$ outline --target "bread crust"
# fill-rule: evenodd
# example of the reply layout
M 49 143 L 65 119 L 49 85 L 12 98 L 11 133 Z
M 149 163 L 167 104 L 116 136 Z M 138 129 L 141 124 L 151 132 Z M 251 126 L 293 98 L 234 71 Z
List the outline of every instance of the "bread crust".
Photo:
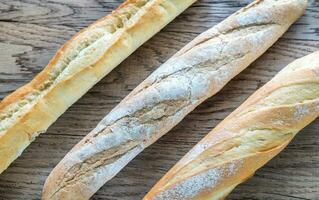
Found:
M 22 152 L 40 133 L 45 132 L 48 127 L 70 106 L 84 94 L 96 83 L 113 69 L 136 49 L 194 2 L 195 0 L 128 0 L 110 14 L 82 30 L 75 35 L 58 50 L 56 54 L 46 67 L 31 82 L 20 88 L 2 100 L 0 104 L 0 173 L 4 171 Z
M 217 200 L 224 196 L 229 194 L 236 186 L 249 178 L 261 167 L 285 148 L 298 132 L 314 120 L 319 116 L 319 51 L 318 51 L 293 62 L 276 75 L 273 79 L 247 99 L 244 103 L 225 119 L 180 160 L 150 191 L 144 198 L 146 200 L 159 200 L 163 199 L 167 200 L 176 199 L 208 199 Z
M 200 35 L 191 42 L 160 67 L 135 89 L 99 123 L 95 129 L 71 150 L 49 175 L 43 190 L 43 199 L 88 199 L 106 182 L 112 178 L 131 160 L 144 149 L 170 130 L 198 105 L 206 99 L 219 91 L 225 84 L 267 50 L 288 28 L 303 12 L 305 8 L 305 1 L 297 0 L 287 0 L 281 1 L 265 0 L 245 10 L 239 11 L 216 26 Z

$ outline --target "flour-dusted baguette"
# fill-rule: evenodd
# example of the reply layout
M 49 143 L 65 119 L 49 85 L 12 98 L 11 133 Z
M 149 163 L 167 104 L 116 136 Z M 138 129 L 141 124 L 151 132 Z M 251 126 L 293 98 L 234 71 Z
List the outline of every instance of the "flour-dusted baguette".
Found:
M 106 182 L 114 176 L 132 159 L 145 148 L 154 142 L 173 127 L 198 105 L 206 99 L 216 93 L 232 78 L 245 68 L 258 57 L 266 51 L 287 29 L 303 12 L 306 6 L 306 0 L 286 0 L 280 1 L 266 0 L 264 1 L 257 1 L 233 15 L 213 28 L 202 34 L 171 58 L 142 83 L 103 119 L 95 129 L 70 151 L 51 173 L 46 182 L 43 193 L 43 199 L 87 199 L 92 195 Z
M 96 22 L 76 35 L 61 48 L 50 62 L 47 67 L 28 84 L 14 92 L 3 100 L 0 104 L 0 173 L 7 168 L 12 161 L 17 158 L 36 136 L 43 132 L 71 105 L 91 88 L 96 83 L 127 57 L 136 49 L 194 2 L 196 0 L 128 0 L 109 15 Z
M 222 199 L 227 195 L 239 184 L 243 182 L 253 175 L 257 169 L 261 167 L 285 148 L 298 132 L 314 120 L 319 116 L 319 51 L 291 63 L 269 82 L 255 93 L 244 103 L 223 121 L 202 140 L 159 181 L 150 192 L 146 195 L 145 200 L 169 200 L 186 199 L 215 200 Z

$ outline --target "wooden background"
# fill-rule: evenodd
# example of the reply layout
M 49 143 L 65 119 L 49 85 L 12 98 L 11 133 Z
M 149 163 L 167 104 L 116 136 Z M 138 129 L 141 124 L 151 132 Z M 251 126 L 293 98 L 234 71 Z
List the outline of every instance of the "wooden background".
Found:
M 43 184 L 50 171 L 68 151 L 74 145 L 94 127 L 114 106 L 155 69 L 179 49 L 193 38 L 251 1 L 245 0 L 200 0 L 139 49 L 91 90 L 65 113 L 46 133 L 41 135 L 0 177 L 0 200 L 17 199 L 40 199 Z M 264 55 L 227 85 L 221 92 L 201 105 L 165 136 L 142 153 L 112 180 L 99 190 L 93 199 L 119 200 L 133 200 L 141 199 L 160 177 L 211 129 L 239 105 L 258 88 L 273 77 L 284 66 L 295 59 L 319 49 L 319 0 L 310 0 L 308 9 L 304 16 Z M 47 63 L 61 45 L 80 29 L 108 13 L 119 5 L 123 0 L 0 0 L 0 95 L 1 99 L 22 85 L 30 81 Z M 229 196 L 229 200 L 250 199 L 274 199 L 278 200 L 303 199 L 319 199 L 319 120 L 302 131 L 288 147 L 247 182 L 241 185 Z

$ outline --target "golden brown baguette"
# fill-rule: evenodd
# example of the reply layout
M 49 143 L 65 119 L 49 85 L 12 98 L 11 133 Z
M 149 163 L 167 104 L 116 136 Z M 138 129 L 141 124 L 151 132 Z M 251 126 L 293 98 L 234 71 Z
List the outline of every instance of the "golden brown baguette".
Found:
M 7 168 L 12 161 L 17 158 L 36 136 L 43 132 L 71 105 L 84 94 L 97 82 L 107 74 L 142 44 L 172 20 L 196 0 L 128 0 L 109 15 L 99 20 L 87 28 L 81 31 L 77 34 L 61 48 L 50 62 L 46 68 L 29 83 L 5 98 L 0 104 L 0 173 Z
M 102 185 L 113 177 L 132 159 L 145 148 L 154 142 L 173 127 L 198 105 L 206 99 L 216 93 L 232 78 L 245 68 L 268 49 L 304 11 L 307 2 L 303 0 L 287 0 L 281 1 L 268 0 L 264 1 L 257 1 L 246 8 L 241 10 L 211 29 L 202 34 L 185 47 L 153 73 L 104 118 L 95 129 L 71 150 L 52 172 L 46 182 L 43 192 L 43 199 L 87 199 L 97 191 Z
M 202 140 L 163 177 L 144 198 L 146 200 L 165 200 L 186 199 L 215 200 L 222 199 L 232 191 L 234 187 L 243 182 L 253 175 L 257 169 L 261 167 L 285 148 L 298 132 L 314 120 L 319 116 L 319 51 L 291 63 L 269 82 L 255 93 L 244 103 L 223 121 Z

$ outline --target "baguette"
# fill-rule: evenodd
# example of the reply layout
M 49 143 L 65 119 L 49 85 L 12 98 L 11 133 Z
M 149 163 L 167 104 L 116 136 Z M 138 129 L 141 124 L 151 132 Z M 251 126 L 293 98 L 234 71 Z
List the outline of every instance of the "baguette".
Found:
M 241 10 L 213 28 L 202 34 L 171 58 L 152 74 L 133 91 L 99 123 L 97 127 L 69 152 L 50 174 L 45 184 L 43 192 L 43 199 L 88 199 L 106 182 L 116 175 L 125 165 L 144 149 L 170 130 L 198 105 L 206 99 L 219 91 L 225 84 L 267 50 L 288 28 L 304 11 L 307 2 L 303 0 L 287 0 L 281 1 L 267 0 L 265 1 L 257 1 L 248 7 Z
M 227 195 L 239 184 L 243 182 L 253 175 L 257 169 L 261 167 L 285 148 L 298 132 L 314 120 L 319 116 L 319 51 L 293 62 L 280 72 L 269 82 L 255 93 L 237 109 L 224 120 L 180 160 L 153 188 L 146 196 L 143 200 L 153 200 L 198 199 L 202 200 L 206 199 L 213 200 L 223 199 Z
M 0 104 L 0 173 L 4 171 L 40 133 L 45 132 L 50 125 L 70 106 L 84 94 L 96 83 L 107 74 L 142 44 L 172 20 L 196 0 L 128 0 L 109 15 L 99 20 L 87 28 L 81 31 L 77 34 L 61 48 L 50 62 L 46 68 L 29 83 L 5 98 Z

